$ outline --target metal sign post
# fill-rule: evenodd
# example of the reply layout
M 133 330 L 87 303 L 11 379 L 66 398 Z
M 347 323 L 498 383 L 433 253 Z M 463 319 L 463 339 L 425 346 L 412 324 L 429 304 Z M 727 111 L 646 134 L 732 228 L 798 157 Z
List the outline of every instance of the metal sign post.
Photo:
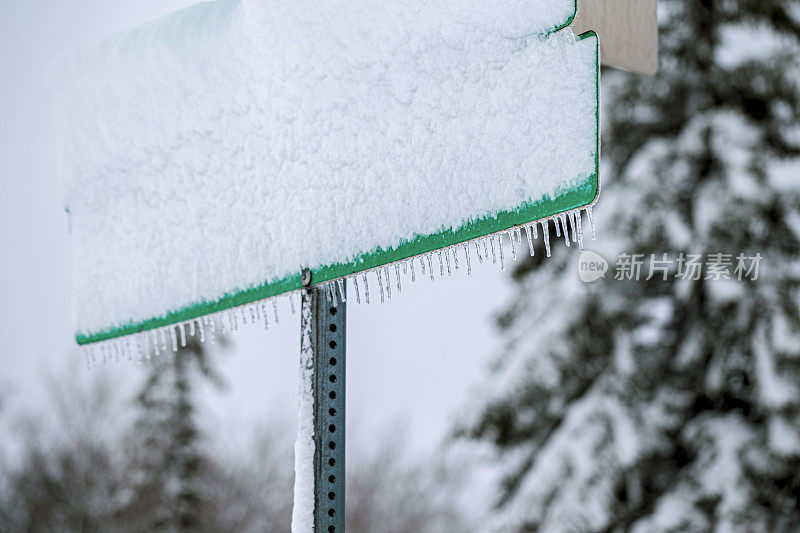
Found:
M 332 533 L 345 531 L 345 402 L 346 382 L 345 378 L 346 360 L 346 294 L 342 294 L 339 302 L 335 292 L 324 286 L 310 287 L 310 274 L 303 274 L 305 287 L 302 296 L 302 306 L 310 309 L 310 313 L 301 315 L 312 317 L 308 324 L 301 324 L 302 328 L 311 328 L 310 336 L 313 361 L 312 387 L 314 403 L 313 415 L 314 419 L 314 532 Z

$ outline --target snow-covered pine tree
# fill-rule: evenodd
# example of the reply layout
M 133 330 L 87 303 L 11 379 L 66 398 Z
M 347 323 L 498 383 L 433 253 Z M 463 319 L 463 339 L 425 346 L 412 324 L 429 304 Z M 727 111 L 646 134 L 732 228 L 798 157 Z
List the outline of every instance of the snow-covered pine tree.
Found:
M 611 261 L 606 279 L 583 285 L 577 278 L 577 252 L 558 245 L 551 259 L 541 261 L 542 251 L 513 272 L 519 291 L 498 321 L 508 338 L 479 407 L 460 431 L 471 438 L 492 444 L 504 469 L 493 525 L 504 531 L 796 531 L 800 526 L 800 157 L 800 2 L 768 0 L 661 0 L 661 71 L 654 79 L 610 72 L 604 82 L 604 161 L 599 240 L 588 244 Z M 762 255 L 758 280 L 707 279 L 709 254 L 732 254 L 730 270 L 735 270 L 737 254 Z M 620 253 L 645 255 L 642 280 L 613 280 Z M 706 267 L 698 281 L 677 276 L 679 254 L 701 254 Z M 665 252 L 671 261 L 669 275 L 645 280 L 651 253 L 660 260 Z
M 185 347 L 178 346 L 177 352 L 167 351 L 156 358 L 136 401 L 140 411 L 131 436 L 132 468 L 135 477 L 131 497 L 120 513 L 119 520 L 124 523 L 127 515 L 137 528 L 146 525 L 141 522 L 146 519 L 148 529 L 160 531 L 189 531 L 203 528 L 204 500 L 215 500 L 214 494 L 205 495 L 202 482 L 205 478 L 203 469 L 209 470 L 212 462 L 205 457 L 201 441 L 201 432 L 196 419 L 196 387 L 203 380 L 208 380 L 217 385 L 221 385 L 221 379 L 212 367 L 207 347 L 194 337 L 188 337 Z

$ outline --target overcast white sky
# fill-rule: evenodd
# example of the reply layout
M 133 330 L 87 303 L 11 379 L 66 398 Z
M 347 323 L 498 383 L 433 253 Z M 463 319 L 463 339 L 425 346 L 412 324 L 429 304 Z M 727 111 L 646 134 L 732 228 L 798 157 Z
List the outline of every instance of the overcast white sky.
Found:
M 58 54 L 194 3 L 189 0 L 0 0 L 0 235 L 0 340 L 0 390 L 12 394 L 12 405 L 38 404 L 42 397 L 42 373 L 63 373 L 67 365 L 79 365 L 86 374 L 72 338 L 70 242 L 60 194 L 46 75 L 47 64 Z M 405 284 L 403 293 L 386 305 L 352 306 L 348 309 L 348 439 L 366 442 L 384 437 L 388 423 L 405 418 L 411 443 L 417 448 L 435 445 L 449 428 L 452 415 L 458 411 L 500 344 L 490 316 L 502 307 L 511 290 L 506 274 L 491 266 L 474 265 L 471 280 L 461 271 L 449 279 Z M 222 369 L 230 384 L 226 394 L 203 393 L 205 424 L 229 435 L 246 433 L 258 420 L 294 417 L 299 320 L 284 309 L 281 325 L 265 334 L 259 327 L 248 328 L 236 335 L 236 347 L 223 358 Z M 135 365 L 122 364 L 109 374 L 124 389 L 144 373 Z

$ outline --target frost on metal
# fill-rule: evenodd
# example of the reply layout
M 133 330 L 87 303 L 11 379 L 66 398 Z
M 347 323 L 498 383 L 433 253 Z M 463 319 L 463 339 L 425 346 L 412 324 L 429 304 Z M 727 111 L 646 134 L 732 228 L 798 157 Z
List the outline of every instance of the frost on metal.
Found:
M 88 338 L 138 325 L 298 275 L 299 269 L 351 263 L 376 250 L 391 250 L 416 238 L 440 234 L 524 205 L 558 197 L 595 175 L 598 137 L 596 40 L 576 41 L 569 28 L 552 33 L 572 17 L 574 0 L 513 0 L 497 3 L 474 0 L 299 1 L 221 0 L 197 5 L 61 59 L 53 68 L 63 177 L 74 236 L 77 332 Z M 385 280 L 397 274 L 391 264 L 370 286 L 380 302 L 398 289 Z M 433 269 L 442 272 L 435 253 Z M 445 263 L 444 273 L 457 269 Z

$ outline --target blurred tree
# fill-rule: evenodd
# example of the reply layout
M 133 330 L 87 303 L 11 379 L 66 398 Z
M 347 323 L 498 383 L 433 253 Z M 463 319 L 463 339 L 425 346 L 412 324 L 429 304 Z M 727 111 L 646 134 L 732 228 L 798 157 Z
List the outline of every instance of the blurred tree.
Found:
M 81 383 L 75 372 L 64 372 L 60 379 L 48 378 L 47 389 L 50 395 L 46 415 L 37 415 L 29 411 L 5 428 L 0 456 L 0 531 L 85 531 L 89 532 L 108 530 L 108 524 L 112 524 L 119 498 L 126 493 L 127 479 L 119 443 L 120 417 L 111 387 L 106 380 L 99 379 L 89 384 Z
M 202 532 L 289 532 L 293 492 L 293 425 L 273 421 L 258 430 L 247 448 L 236 450 L 224 435 L 202 435 L 197 423 L 197 385 L 207 376 L 219 381 L 208 367 L 208 353 L 190 342 L 176 354 L 170 351 L 153 361 L 133 408 L 101 370 L 83 381 L 72 367 L 46 383 L 51 395 L 44 414 L 35 413 L 26 398 L 19 423 L 8 423 L 7 411 L 2 412 L 3 445 L 0 449 L 0 532 L 103 531 L 122 532 L 195 530 Z M 352 454 L 348 467 L 348 532 L 412 532 L 469 531 L 462 519 L 459 466 L 438 454 L 410 457 L 402 453 L 396 421 L 386 442 Z
M 654 79 L 614 72 L 604 79 L 604 188 L 599 208 L 604 230 L 595 247 L 610 260 L 622 253 L 644 255 L 646 273 L 651 254 L 670 253 L 668 279 L 613 280 L 614 271 L 605 279 L 586 286 L 577 280 L 577 255 L 560 245 L 548 261 L 540 251 L 513 272 L 519 290 L 498 323 L 508 336 L 477 414 L 464 423 L 459 433 L 491 444 L 501 459 L 505 473 L 495 511 L 496 528 L 512 531 L 796 531 L 800 526 L 800 258 L 800 24 L 800 2 L 769 0 L 661 0 L 661 71 Z M 704 263 L 717 253 L 731 254 L 732 271 L 739 253 L 764 256 L 757 281 L 719 280 L 706 268 L 699 279 L 685 279 L 686 266 L 675 259 L 680 254 L 701 254 Z
M 178 346 L 177 352 L 168 351 L 155 358 L 136 402 L 139 414 L 129 438 L 128 448 L 133 452 L 132 462 L 134 488 L 130 502 L 121 512 L 121 518 L 130 513 L 138 525 L 142 525 L 142 516 L 148 516 L 151 522 L 147 530 L 188 531 L 197 529 L 200 524 L 204 505 L 214 498 L 213 494 L 207 494 L 201 482 L 212 465 L 201 444 L 201 433 L 196 420 L 196 389 L 204 379 L 219 387 L 223 386 L 221 378 L 213 369 L 206 345 L 193 336 L 186 339 L 186 346 Z
M 463 463 L 436 452 L 429 455 L 418 454 L 412 458 L 404 451 L 408 449 L 402 436 L 405 432 L 403 423 L 395 421 L 385 433 L 386 437 L 380 445 L 364 449 L 351 450 L 350 455 L 358 458 L 354 465 L 348 465 L 346 492 L 346 530 L 351 532 L 414 533 L 420 532 L 437 533 L 464 532 L 471 530 L 465 517 L 466 513 L 459 500 L 463 493 L 462 483 L 466 477 L 462 471 Z

